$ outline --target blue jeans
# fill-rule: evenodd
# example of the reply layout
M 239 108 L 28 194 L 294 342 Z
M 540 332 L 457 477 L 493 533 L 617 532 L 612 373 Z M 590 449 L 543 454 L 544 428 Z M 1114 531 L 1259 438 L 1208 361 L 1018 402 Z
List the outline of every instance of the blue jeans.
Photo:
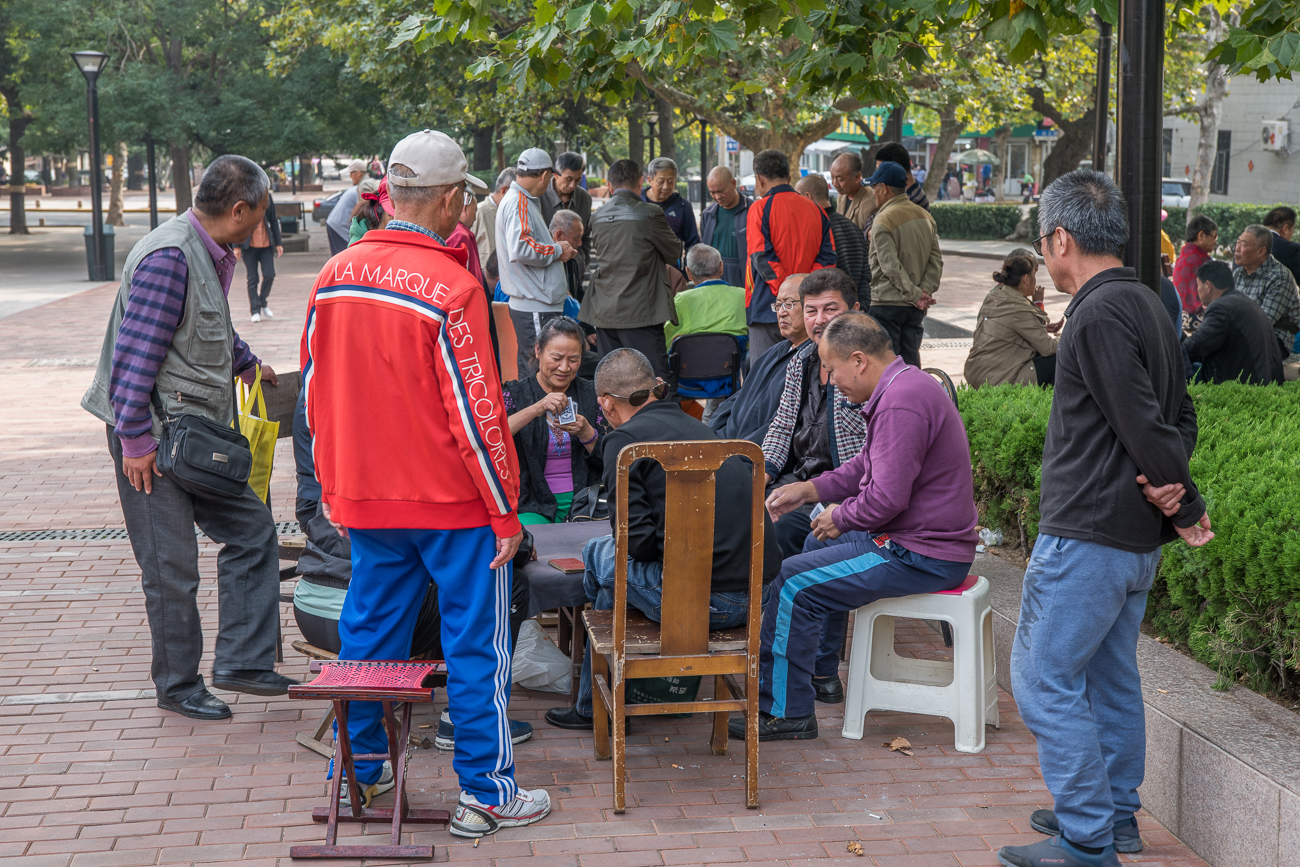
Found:
M 1143 780 L 1145 763 L 1144 709 L 1135 649 L 1148 595 L 1159 561 L 1160 549 L 1144 554 L 1130 553 L 1096 543 L 1039 534 L 1024 579 L 1021 611 L 1010 664 L 1014 696 L 1024 721 L 1037 740 L 1041 772 L 1054 800 L 1060 826 L 1067 840 L 1081 845 L 1103 847 L 1113 843 L 1112 824 L 1129 818 L 1141 807 L 1137 789 Z
M 609 610 L 613 608 L 615 572 L 615 540 L 611 535 L 589 540 L 583 549 L 584 573 L 584 590 L 594 609 Z M 661 622 L 662 592 L 662 564 L 629 559 L 627 573 L 627 604 L 655 622 Z M 710 630 L 727 629 L 743 624 L 748 614 L 748 592 L 712 593 L 710 597 Z M 591 657 L 589 649 L 584 656 L 576 709 L 583 716 L 593 715 Z

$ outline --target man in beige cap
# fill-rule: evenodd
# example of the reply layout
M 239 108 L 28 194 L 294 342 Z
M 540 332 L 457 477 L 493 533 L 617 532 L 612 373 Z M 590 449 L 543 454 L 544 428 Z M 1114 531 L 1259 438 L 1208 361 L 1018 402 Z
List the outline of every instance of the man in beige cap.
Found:
M 488 328 L 488 302 L 482 286 L 465 268 L 466 250 L 445 244 L 460 217 L 467 188 L 482 194 L 487 186 L 470 174 L 462 149 L 442 132 L 424 130 L 399 141 L 390 157 L 387 178 L 395 215 L 385 228 L 373 230 L 327 263 L 313 287 L 301 349 L 307 419 L 322 497 L 322 513 L 350 540 L 353 571 L 339 621 L 340 660 L 408 659 L 415 624 L 431 582 L 437 586 L 450 721 L 454 722 L 454 767 L 462 789 L 450 833 L 471 838 L 540 820 L 551 810 L 546 790 L 523 791 L 515 784 L 511 725 L 506 716 L 511 680 L 510 606 L 513 558 L 523 536 L 517 513 L 519 472 Z M 377 705 L 357 702 L 349 715 L 348 730 L 355 753 L 386 753 L 389 747 Z M 356 782 L 365 801 L 394 787 L 393 769 L 378 761 L 357 761 Z
M 339 197 L 325 222 L 326 229 L 332 255 L 336 255 L 348 246 L 352 213 L 359 199 L 358 185 L 367 175 L 365 162 L 356 158 L 349 165 L 347 169 L 352 185 Z

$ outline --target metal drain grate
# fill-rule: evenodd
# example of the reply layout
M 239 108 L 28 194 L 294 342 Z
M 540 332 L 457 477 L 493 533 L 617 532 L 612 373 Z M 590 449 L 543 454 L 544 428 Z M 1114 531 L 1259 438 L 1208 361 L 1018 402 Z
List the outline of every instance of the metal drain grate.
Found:
M 99 359 L 95 357 L 45 357 L 33 359 L 23 366 L 26 367 L 96 367 Z
M 961 349 L 970 349 L 973 345 L 973 338 L 938 338 L 934 339 L 923 339 L 921 343 L 921 350 Z
M 108 540 L 127 540 L 129 536 L 126 528 L 102 528 L 92 529 L 38 530 L 0 532 L 0 542 Z M 276 522 L 277 536 L 292 535 L 300 532 L 298 521 Z M 196 535 L 203 536 L 196 526 Z

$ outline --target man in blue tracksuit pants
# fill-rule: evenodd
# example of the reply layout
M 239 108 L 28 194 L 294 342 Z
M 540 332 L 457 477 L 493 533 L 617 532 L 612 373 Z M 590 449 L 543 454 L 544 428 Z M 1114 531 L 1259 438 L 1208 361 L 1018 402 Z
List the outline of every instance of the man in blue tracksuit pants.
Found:
M 458 836 L 476 837 L 543 819 L 551 810 L 547 792 L 516 786 L 509 719 L 511 561 L 523 537 L 516 510 L 520 477 L 488 327 L 490 314 L 481 284 L 464 269 L 464 253 L 443 240 L 458 224 L 466 188 L 482 188 L 455 142 L 443 133 L 425 129 L 400 141 L 390 155 L 388 176 L 395 218 L 331 259 L 318 277 L 311 294 L 301 348 L 306 413 L 325 517 L 351 538 L 352 575 L 339 622 L 340 660 L 403 660 L 409 657 L 414 629 L 431 580 L 437 585 L 450 717 L 455 724 L 453 765 L 462 788 L 449 831 Z M 348 733 L 357 753 L 385 753 L 389 746 L 378 703 L 358 701 L 349 708 Z M 394 770 L 385 762 L 357 762 L 356 780 L 366 801 L 394 787 Z

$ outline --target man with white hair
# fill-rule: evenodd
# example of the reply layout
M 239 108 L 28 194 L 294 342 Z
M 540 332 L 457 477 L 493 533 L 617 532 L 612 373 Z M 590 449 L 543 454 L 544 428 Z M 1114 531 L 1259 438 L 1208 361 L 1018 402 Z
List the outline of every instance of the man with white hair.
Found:
M 728 284 L 724 279 L 724 261 L 718 250 L 709 245 L 701 243 L 690 248 L 686 255 L 687 276 L 695 287 L 678 293 L 673 300 L 677 316 L 677 324 L 671 321 L 664 323 L 665 336 L 669 349 L 676 338 L 690 334 L 703 333 L 718 333 L 747 335 L 743 288 Z
M 585 228 L 580 216 L 572 210 L 562 209 L 554 212 L 549 222 L 549 228 L 552 237 L 556 243 L 566 243 L 575 248 L 580 248 Z M 585 262 L 580 254 L 563 263 L 568 295 L 575 301 L 572 305 L 566 300 L 566 306 L 573 306 L 581 301 L 583 293 L 582 280 L 585 269 Z
M 454 722 L 454 767 L 462 789 L 450 829 L 453 835 L 477 837 L 541 820 L 551 809 L 545 790 L 525 791 L 516 786 L 509 721 L 511 655 L 509 621 L 513 558 L 523 536 L 517 513 L 519 471 L 488 335 L 488 306 L 482 286 L 465 270 L 463 249 L 448 247 L 444 239 L 457 225 L 467 189 L 486 193 L 486 186 L 471 174 L 461 148 L 445 134 L 427 129 L 404 138 L 393 150 L 387 172 L 395 218 L 328 262 L 313 287 L 301 349 L 307 412 L 325 516 L 351 539 L 353 572 L 339 622 L 342 660 L 408 659 L 414 627 L 431 581 L 438 586 L 450 717 Z M 389 747 L 378 706 L 359 702 L 351 711 L 347 727 L 356 753 L 384 753 Z M 356 777 L 365 801 L 394 787 L 392 768 L 378 761 L 358 761 Z M 356 412 L 357 396 L 364 395 L 366 412 Z
M 326 219 L 325 223 L 331 254 L 335 255 L 348 247 L 352 214 L 359 200 L 359 184 L 367 176 L 366 165 L 361 159 L 355 159 L 349 165 L 347 170 L 352 186 L 345 190 L 336 202 Z
M 473 229 L 480 256 L 481 263 L 486 263 L 496 249 L 496 217 L 499 204 L 516 176 L 516 170 L 512 167 L 507 167 L 498 174 L 493 191 L 479 203 Z

